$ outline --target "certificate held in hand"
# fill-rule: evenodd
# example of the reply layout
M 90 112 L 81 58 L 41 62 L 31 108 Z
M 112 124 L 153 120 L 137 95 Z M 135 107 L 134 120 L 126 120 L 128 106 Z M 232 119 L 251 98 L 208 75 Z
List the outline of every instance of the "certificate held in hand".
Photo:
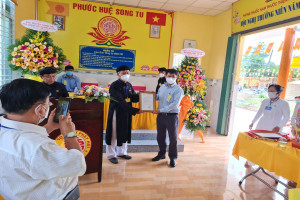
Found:
M 139 94 L 140 110 L 146 112 L 151 112 L 155 111 L 156 107 L 155 98 L 156 100 L 156 93 L 154 92 L 148 92 L 140 91 Z

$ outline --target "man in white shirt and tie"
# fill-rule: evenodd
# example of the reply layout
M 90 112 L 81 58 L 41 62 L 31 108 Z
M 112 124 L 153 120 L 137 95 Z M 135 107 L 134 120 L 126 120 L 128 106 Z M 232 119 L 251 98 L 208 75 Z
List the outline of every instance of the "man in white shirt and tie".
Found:
M 4 110 L 8 115 L 0 117 L 0 193 L 5 199 L 12 200 L 50 200 L 79 199 L 78 177 L 84 174 L 86 170 L 86 163 L 80 146 L 76 138 L 75 127 L 69 114 L 66 117 L 60 116 L 59 124 L 53 121 L 55 110 L 51 112 L 48 122 L 44 127 L 37 125 L 48 117 L 50 106 L 49 97 L 50 93 L 49 89 L 43 84 L 36 81 L 25 79 L 17 79 L 1 87 L 0 98 Z M 67 148 L 60 147 L 51 139 L 48 136 L 52 131 L 59 128 L 64 138 Z

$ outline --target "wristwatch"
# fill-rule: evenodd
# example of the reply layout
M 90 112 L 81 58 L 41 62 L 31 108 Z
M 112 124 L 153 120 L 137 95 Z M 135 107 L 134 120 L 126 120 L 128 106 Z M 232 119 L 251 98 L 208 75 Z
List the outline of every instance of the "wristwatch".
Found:
M 77 137 L 77 134 L 74 132 L 70 132 L 64 136 L 64 139 L 69 138 Z

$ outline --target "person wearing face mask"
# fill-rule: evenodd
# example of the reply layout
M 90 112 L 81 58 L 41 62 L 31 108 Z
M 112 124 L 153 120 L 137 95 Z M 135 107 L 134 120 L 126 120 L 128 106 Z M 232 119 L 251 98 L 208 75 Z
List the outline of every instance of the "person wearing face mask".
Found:
M 297 96 L 293 99 L 295 99 L 295 104 L 298 104 L 300 101 L 300 96 Z
M 170 166 L 175 168 L 178 153 L 177 148 L 178 125 L 178 120 L 179 106 L 184 93 L 181 87 L 176 84 L 178 74 L 177 70 L 173 69 L 169 69 L 166 73 L 166 81 L 168 82 L 161 86 L 159 90 L 156 99 L 160 102 L 157 110 L 152 113 L 158 114 L 157 119 L 157 140 L 159 147 L 159 151 L 157 156 L 152 159 L 152 161 L 158 161 L 165 158 L 166 151 L 167 147 L 166 140 L 166 131 L 168 131 L 169 139 L 170 143 L 169 146 L 169 150 Z
M 256 128 L 256 130 L 264 130 L 276 132 L 281 132 L 283 127 L 284 127 L 289 120 L 290 118 L 290 111 L 288 102 L 281 99 L 280 96 L 283 90 L 282 86 L 275 84 L 273 84 L 268 87 L 268 94 L 269 98 L 262 101 L 261 105 L 258 111 L 249 127 L 250 131 L 253 127 L 254 123 L 258 122 Z
M 56 79 L 56 69 L 53 67 L 45 67 L 39 72 L 40 76 L 43 80 L 43 82 L 42 83 L 46 85 L 50 90 L 51 94 L 50 93 L 50 97 L 54 97 L 54 98 L 58 99 L 61 97 L 69 97 L 69 95 L 64 85 L 60 83 L 55 81 Z
M 127 65 L 122 65 L 116 69 L 117 75 L 119 79 L 115 81 L 110 85 L 109 92 L 112 99 L 110 102 L 107 122 L 106 137 L 106 155 L 110 162 L 114 164 L 118 164 L 118 158 L 116 157 L 122 158 L 127 160 L 131 159 L 131 156 L 127 155 L 127 143 L 131 143 L 131 126 L 132 116 L 141 113 L 139 109 L 132 107 L 132 102 L 139 102 L 139 96 L 134 90 L 131 84 L 128 82 L 130 77 L 130 69 Z
M 158 82 L 156 89 L 156 94 L 157 94 L 159 89 L 162 85 L 166 83 L 166 77 L 165 79 L 166 71 L 167 71 L 166 68 L 163 67 L 158 69 L 159 73 L 159 77 Z
M 57 81 L 58 82 L 65 85 L 66 88 L 68 92 L 74 92 L 74 91 L 76 87 L 78 91 L 79 90 L 81 89 L 81 84 L 80 79 L 76 76 L 74 74 L 74 67 L 70 65 L 69 65 L 65 67 L 65 73 L 67 73 L 63 75 L 58 78 Z
M 49 98 L 50 92 L 49 88 L 43 84 L 39 82 L 27 79 L 16 79 L 2 87 L 0 93 L 1 104 L 7 115 L 0 117 L 0 161 L 1 165 L 0 176 L 0 194 L 6 199 L 12 199 L 17 200 L 30 199 L 34 200 L 43 199 L 51 200 L 64 199 L 79 199 L 78 177 L 83 175 L 86 170 L 86 166 L 85 159 L 80 146 L 75 135 L 75 127 L 69 114 L 65 117 L 59 116 L 59 124 L 53 121 L 55 110 L 50 113 L 48 123 L 43 127 L 38 124 L 48 117 L 50 106 Z M 64 138 L 67 148 L 58 146 L 55 141 L 48 137 L 55 129 L 59 129 Z

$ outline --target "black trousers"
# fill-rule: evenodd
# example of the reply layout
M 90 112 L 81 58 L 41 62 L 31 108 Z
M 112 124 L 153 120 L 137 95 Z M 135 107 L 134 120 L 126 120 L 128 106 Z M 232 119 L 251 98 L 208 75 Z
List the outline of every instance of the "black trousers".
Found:
M 169 138 L 170 142 L 169 147 L 169 154 L 168 154 L 170 159 L 176 159 L 178 154 L 177 149 L 178 128 L 178 114 L 176 115 L 172 114 L 160 113 L 157 117 L 157 140 L 159 147 L 160 151 L 159 151 L 158 155 L 162 156 L 166 154 L 167 147 L 166 140 L 166 132 L 168 131 Z

